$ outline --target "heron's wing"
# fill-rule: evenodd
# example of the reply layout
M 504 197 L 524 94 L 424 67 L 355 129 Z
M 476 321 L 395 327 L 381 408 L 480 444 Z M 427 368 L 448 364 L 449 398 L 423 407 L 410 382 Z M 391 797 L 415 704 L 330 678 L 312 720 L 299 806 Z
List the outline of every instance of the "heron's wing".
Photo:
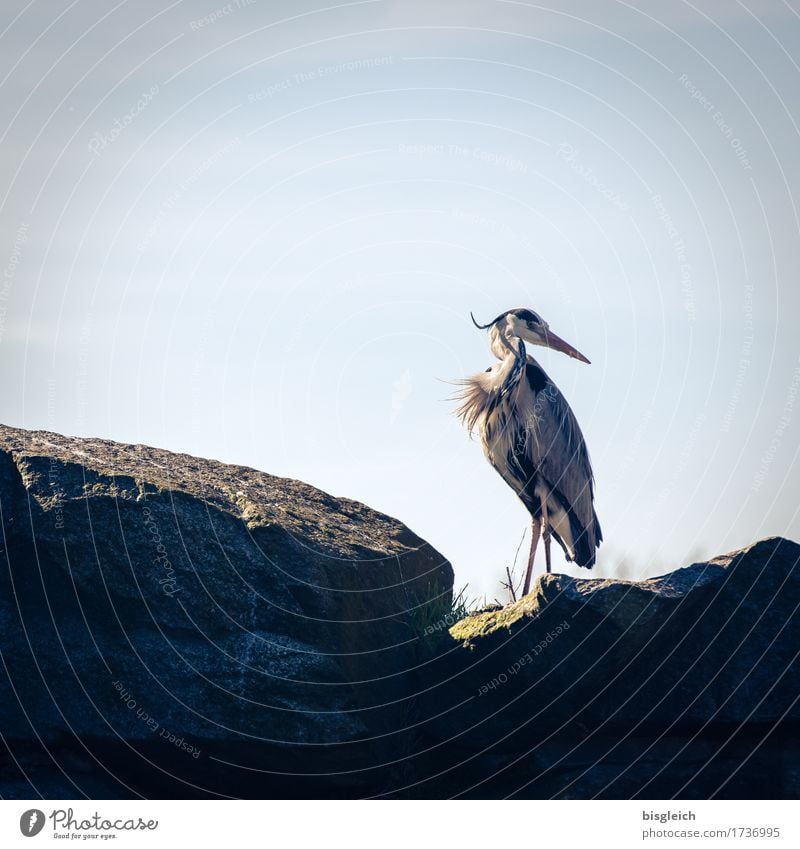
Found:
M 524 449 L 526 456 L 561 502 L 571 521 L 576 552 L 585 545 L 591 548 L 591 562 L 594 562 L 594 550 L 602 538 L 593 504 L 594 490 L 594 477 L 586 444 L 575 415 L 561 392 L 536 362 L 530 358 L 526 364 L 525 377 L 519 383 L 518 409 L 525 414 Z

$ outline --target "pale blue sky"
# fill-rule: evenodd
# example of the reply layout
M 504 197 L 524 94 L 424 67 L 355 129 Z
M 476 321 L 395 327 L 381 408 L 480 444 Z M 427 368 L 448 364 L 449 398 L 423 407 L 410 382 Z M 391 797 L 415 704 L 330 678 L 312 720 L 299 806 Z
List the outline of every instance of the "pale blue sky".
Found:
M 486 338 L 469 323 L 470 309 L 483 321 L 512 306 L 532 307 L 593 361 L 591 367 L 548 353 L 541 360 L 577 412 L 596 467 L 598 512 L 606 535 L 598 573 L 650 574 L 775 533 L 798 537 L 800 396 L 798 188 L 800 184 L 800 18 L 796 1 L 724 2 L 496 2 L 226 3 L 74 2 L 55 16 L 49 4 L 5 2 L 0 23 L 0 211 L 4 273 L 0 281 L 1 420 L 13 425 L 152 444 L 296 477 L 395 515 L 452 559 L 458 584 L 492 596 L 527 524 L 526 513 L 453 418 L 447 382 L 490 365 Z

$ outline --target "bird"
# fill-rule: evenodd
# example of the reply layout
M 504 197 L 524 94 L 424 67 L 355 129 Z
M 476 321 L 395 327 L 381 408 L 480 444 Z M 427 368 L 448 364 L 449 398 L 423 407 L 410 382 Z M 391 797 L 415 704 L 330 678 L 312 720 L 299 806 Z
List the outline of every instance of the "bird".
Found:
M 553 332 L 539 314 L 530 309 L 516 308 L 502 313 L 486 325 L 479 324 L 471 312 L 472 323 L 479 329 L 489 331 L 490 349 L 497 361 L 483 372 L 458 381 L 461 387 L 455 396 L 459 403 L 456 413 L 471 435 L 477 429 L 486 459 L 516 493 L 531 515 L 531 542 L 522 596 L 529 593 L 535 555 L 539 540 L 543 539 L 547 573 L 551 572 L 550 541 L 552 535 L 563 549 L 566 559 L 588 569 L 595 565 L 596 551 L 602 540 L 602 532 L 594 506 L 594 477 L 586 443 L 574 413 L 558 388 L 534 357 L 527 353 L 526 344 L 547 347 L 585 363 L 590 362 L 585 356 Z

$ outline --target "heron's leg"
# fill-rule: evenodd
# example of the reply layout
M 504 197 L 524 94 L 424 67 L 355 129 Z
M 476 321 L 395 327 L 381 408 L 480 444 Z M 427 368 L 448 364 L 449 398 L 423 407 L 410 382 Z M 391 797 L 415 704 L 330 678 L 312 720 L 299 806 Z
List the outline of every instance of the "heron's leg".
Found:
M 547 573 L 551 573 L 551 565 L 550 544 L 551 534 L 547 501 L 547 497 L 541 498 L 542 512 L 542 533 L 544 544 L 546 568 Z
M 539 539 L 541 530 L 541 521 L 537 518 L 532 516 L 531 525 L 531 543 L 523 591 L 523 595 L 527 595 L 530 589 L 535 554 Z
M 550 543 L 550 534 L 549 530 L 544 536 L 545 559 L 546 563 L 546 572 L 551 573 Z

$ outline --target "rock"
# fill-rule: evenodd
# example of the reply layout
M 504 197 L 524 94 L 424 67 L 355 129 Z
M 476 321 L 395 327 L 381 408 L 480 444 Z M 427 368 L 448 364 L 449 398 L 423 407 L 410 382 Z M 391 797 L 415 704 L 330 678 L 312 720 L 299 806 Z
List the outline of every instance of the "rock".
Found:
M 800 719 L 800 545 L 774 537 L 720 557 L 645 581 L 589 580 L 554 574 L 539 577 L 531 594 L 511 605 L 470 615 L 449 630 L 463 652 L 458 692 L 450 695 L 449 704 L 463 703 L 465 692 L 473 697 L 447 714 L 447 731 L 460 751 L 455 761 L 481 751 L 480 764 L 458 777 L 451 773 L 449 789 L 464 792 L 481 781 L 490 783 L 495 794 L 507 795 L 527 786 L 527 793 L 553 795 L 663 798 L 678 794 L 701 797 L 748 783 L 748 795 L 800 793 L 794 763 L 798 754 L 795 729 Z M 769 771 L 754 781 L 752 767 L 769 762 Z M 752 761 L 743 773 L 745 756 Z
M 511 605 L 486 609 L 453 622 L 451 568 L 441 555 L 397 521 L 355 502 L 333 497 L 304 484 L 248 469 L 145 447 L 0 427 L 0 728 L 6 748 L 0 755 L 0 795 L 6 798 L 288 797 L 753 798 L 800 798 L 800 545 L 777 538 L 640 583 L 541 575 L 531 594 Z
M 0 578 L 0 626 L 4 672 L 0 672 L 0 728 L 13 753 L 46 783 L 55 771 L 50 760 L 79 764 L 55 781 L 62 797 L 78 795 L 87 770 L 106 795 L 150 794 L 173 776 L 184 784 L 178 794 L 209 792 L 228 796 L 249 774 L 223 760 L 258 770 L 248 783 L 275 793 L 273 772 L 298 774 L 278 780 L 290 796 L 310 774 L 342 772 L 338 785 L 347 788 L 352 772 L 385 761 L 414 687 L 407 679 L 419 655 L 419 609 L 450 609 L 453 570 L 444 558 L 402 524 L 357 502 L 333 497 L 307 485 L 249 469 L 147 447 L 0 427 L 0 519 L 3 531 Z M 21 796 L 33 797 L 37 790 L 19 776 Z
M 744 549 L 655 578 L 638 582 L 578 579 L 558 574 L 541 575 L 530 595 L 502 609 L 471 615 L 450 629 L 451 635 L 469 649 L 473 669 L 483 665 L 483 656 L 491 656 L 491 668 L 499 675 L 523 659 L 512 675 L 519 687 L 535 686 L 538 698 L 560 700 L 569 691 L 570 715 L 580 714 L 587 726 L 618 724 L 630 729 L 632 708 L 637 723 L 670 728 L 679 723 L 774 721 L 788 717 L 800 719 L 800 665 L 793 663 L 800 644 L 800 545 L 774 537 L 760 541 Z

